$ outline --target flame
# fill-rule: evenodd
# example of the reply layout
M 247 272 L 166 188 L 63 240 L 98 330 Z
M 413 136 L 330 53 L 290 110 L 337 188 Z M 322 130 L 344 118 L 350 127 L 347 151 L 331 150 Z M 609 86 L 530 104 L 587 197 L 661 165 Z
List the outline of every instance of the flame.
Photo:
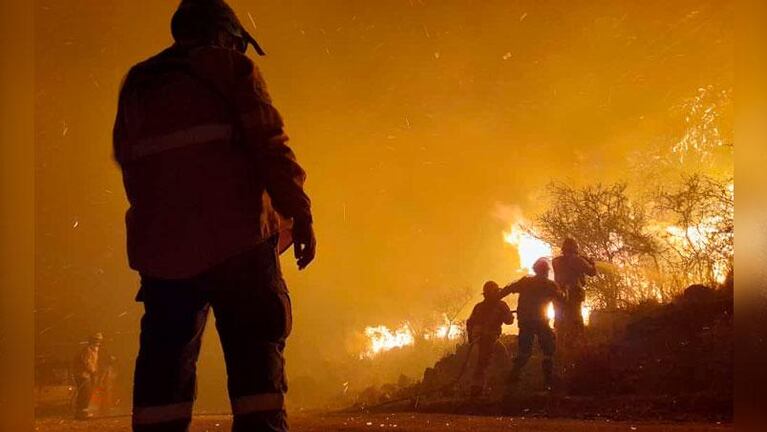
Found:
M 549 326 L 553 328 L 554 326 L 554 322 L 556 317 L 556 313 L 553 302 L 550 302 L 547 307 L 547 312 L 546 312 L 549 323 Z
M 513 224 L 510 231 L 503 233 L 504 241 L 517 249 L 520 261 L 520 270 L 531 274 L 533 265 L 536 261 L 542 257 L 551 257 L 553 254 L 553 248 L 547 243 L 535 237 L 522 228 L 522 222 L 518 222 Z
M 684 228 L 674 225 L 666 227 L 666 232 L 674 238 L 678 239 L 681 241 L 688 238 L 694 247 L 701 249 L 706 246 L 706 233 L 714 229 L 713 227 L 704 226 L 702 227 L 690 227 Z
M 399 348 L 415 345 L 419 339 L 414 334 L 409 323 L 405 322 L 395 329 L 391 329 L 384 325 L 366 327 L 364 332 L 368 339 L 368 347 L 366 351 L 360 354 L 360 358 L 372 358 L 384 352 Z M 449 320 L 447 316 L 443 314 L 443 323 L 434 326 L 423 331 L 420 336 L 421 340 L 434 342 L 441 341 L 453 341 L 464 337 L 464 330 L 462 326 Z
M 553 328 L 556 317 L 556 311 L 553 302 L 550 302 L 547 307 L 546 313 L 548 321 L 550 327 Z M 585 326 L 589 325 L 590 318 L 592 307 L 584 303 L 581 307 L 581 315 Z
M 584 303 L 581 307 L 581 315 L 585 326 L 588 326 L 589 324 L 591 312 L 591 307 L 585 304 Z
M 671 237 L 672 241 L 682 245 L 688 242 L 699 251 L 704 251 L 707 247 L 710 235 L 716 234 L 718 230 L 717 225 L 719 218 L 713 217 L 708 219 L 698 226 L 681 227 L 676 225 L 667 226 L 665 230 Z M 713 271 L 716 281 L 723 284 L 726 279 L 728 267 L 725 262 L 715 263 Z
M 360 356 L 363 357 L 373 357 L 382 352 L 415 344 L 415 338 L 408 324 L 404 323 L 399 328 L 392 330 L 383 325 L 365 328 L 365 334 L 369 339 L 369 347 L 367 351 Z
M 462 327 L 450 321 L 446 315 L 443 315 L 444 324 L 439 325 L 431 331 L 424 333 L 424 339 L 429 340 L 434 339 L 451 340 L 455 340 L 463 336 L 464 332 Z

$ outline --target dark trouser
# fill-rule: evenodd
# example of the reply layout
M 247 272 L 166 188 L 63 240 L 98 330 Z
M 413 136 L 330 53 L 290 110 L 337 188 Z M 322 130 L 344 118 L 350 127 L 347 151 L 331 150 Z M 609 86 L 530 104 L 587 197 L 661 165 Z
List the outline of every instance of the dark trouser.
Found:
M 232 430 L 236 432 L 288 431 L 284 402 L 287 386 L 284 370 L 283 350 L 292 325 L 290 301 L 280 269 L 274 242 L 268 240 L 249 252 L 232 258 L 199 276 L 186 280 L 159 280 L 143 276 L 138 300 L 144 302 L 145 312 L 141 322 L 140 350 L 136 362 L 134 390 L 133 430 L 137 432 L 154 431 L 187 431 L 191 420 L 193 402 L 196 395 L 196 364 L 210 307 L 215 312 L 216 324 L 224 354 L 228 378 L 228 388 L 234 419 Z
M 517 355 L 514 360 L 514 366 L 511 375 L 511 381 L 518 380 L 522 369 L 525 366 L 532 354 L 533 345 L 536 335 L 543 354 L 542 366 L 544 378 L 547 385 L 550 384 L 553 372 L 553 359 L 555 351 L 555 336 L 552 330 L 546 322 L 538 323 L 520 323 L 518 339 L 518 350 Z
M 577 345 L 583 336 L 585 326 L 581 310 L 583 301 L 574 296 L 567 301 L 556 306 L 556 321 L 555 325 L 557 332 L 561 339 L 562 347 L 568 349 Z
M 82 418 L 89 414 L 88 410 L 93 393 L 93 381 L 91 375 L 82 375 L 75 378 L 75 384 L 77 389 L 75 403 L 75 417 Z
M 480 335 L 476 343 L 478 346 L 478 357 L 473 376 L 473 383 L 472 381 L 473 392 L 481 392 L 485 385 L 486 371 L 491 361 L 498 336 L 496 335 Z

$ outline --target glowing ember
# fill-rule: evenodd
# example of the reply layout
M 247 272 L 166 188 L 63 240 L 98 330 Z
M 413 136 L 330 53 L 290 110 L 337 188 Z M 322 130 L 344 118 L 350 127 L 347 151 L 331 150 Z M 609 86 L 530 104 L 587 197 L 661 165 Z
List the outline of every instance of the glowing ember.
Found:
M 553 251 L 551 245 L 535 237 L 521 227 L 521 223 L 516 223 L 512 226 L 511 231 L 503 233 L 504 241 L 517 249 L 520 261 L 520 270 L 531 274 L 533 265 L 540 257 L 552 257 Z

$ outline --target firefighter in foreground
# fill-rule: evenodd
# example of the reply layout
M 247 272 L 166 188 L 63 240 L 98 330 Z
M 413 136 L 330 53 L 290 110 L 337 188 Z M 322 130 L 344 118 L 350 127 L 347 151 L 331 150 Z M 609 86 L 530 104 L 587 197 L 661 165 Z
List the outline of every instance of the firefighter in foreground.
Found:
M 288 431 L 284 404 L 286 385 L 283 353 L 292 322 L 290 302 L 279 264 L 280 217 L 292 221 L 292 237 L 297 266 L 303 270 L 315 257 L 315 245 L 309 199 L 302 188 L 306 176 L 288 145 L 281 118 L 270 99 L 260 72 L 246 54 L 249 45 L 263 53 L 224 0 L 183 0 L 170 22 L 174 45 L 134 67 L 127 73 L 120 95 L 114 133 L 114 153 L 122 172 L 129 205 L 126 217 L 128 254 L 131 267 L 140 273 L 142 284 L 136 299 L 144 304 L 145 312 L 141 322 L 140 348 L 135 367 L 132 422 L 134 431 L 188 431 L 196 389 L 196 364 L 209 311 L 212 307 L 226 363 L 234 431 Z
M 549 279 L 550 266 L 546 259 L 541 258 L 533 265 L 534 276 L 526 276 L 502 289 L 499 294 L 500 299 L 512 293 L 518 294 L 517 316 L 519 329 L 518 342 L 518 349 L 509 379 L 512 385 L 518 382 L 523 368 L 528 361 L 532 353 L 533 343 L 536 337 L 543 353 L 542 365 L 544 384 L 547 390 L 551 389 L 553 374 L 553 360 L 555 352 L 555 335 L 548 323 L 547 311 L 549 303 L 562 301 L 564 298 L 556 283 Z
M 500 288 L 495 281 L 487 281 L 483 287 L 484 300 L 475 306 L 466 324 L 470 344 L 477 344 L 479 354 L 473 378 L 471 396 L 481 396 L 485 383 L 485 373 L 491 361 L 496 342 L 501 334 L 503 324 L 511 325 L 514 320 L 513 314 L 508 306 L 499 296 Z
M 103 342 L 103 336 L 100 332 L 89 337 L 87 345 L 82 349 L 74 359 L 72 372 L 74 379 L 76 388 L 75 399 L 75 418 L 80 419 L 85 419 L 93 417 L 93 413 L 90 410 L 90 404 L 97 381 L 99 370 L 99 355 L 101 346 Z
M 572 238 L 566 238 L 563 243 L 561 249 L 562 255 L 553 259 L 552 263 L 555 280 L 565 294 L 566 298 L 564 302 L 557 306 L 555 327 L 565 343 L 570 346 L 577 342 L 583 334 L 584 328 L 584 322 L 581 311 L 585 296 L 584 288 L 586 276 L 596 276 L 596 269 L 594 261 L 579 254 L 579 244 Z

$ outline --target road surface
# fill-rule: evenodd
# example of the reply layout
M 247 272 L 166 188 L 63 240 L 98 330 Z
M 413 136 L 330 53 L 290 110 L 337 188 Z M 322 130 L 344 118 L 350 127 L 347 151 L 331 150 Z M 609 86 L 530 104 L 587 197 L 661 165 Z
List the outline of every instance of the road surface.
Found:
M 394 414 L 367 414 L 345 415 L 339 414 L 317 415 L 295 415 L 291 417 L 291 432 L 330 432 L 334 431 L 347 432 L 380 431 L 430 432 L 443 431 L 470 432 L 476 431 L 489 432 L 513 431 L 536 432 L 706 432 L 733 431 L 734 427 L 730 425 L 687 423 L 661 423 L 594 421 L 513 417 L 490 417 L 413 413 L 398 413 Z M 127 417 L 81 421 L 53 419 L 41 419 L 36 422 L 36 432 L 108 432 L 129 431 L 130 422 Z M 229 432 L 231 421 L 228 416 L 201 416 L 194 419 L 192 432 Z

